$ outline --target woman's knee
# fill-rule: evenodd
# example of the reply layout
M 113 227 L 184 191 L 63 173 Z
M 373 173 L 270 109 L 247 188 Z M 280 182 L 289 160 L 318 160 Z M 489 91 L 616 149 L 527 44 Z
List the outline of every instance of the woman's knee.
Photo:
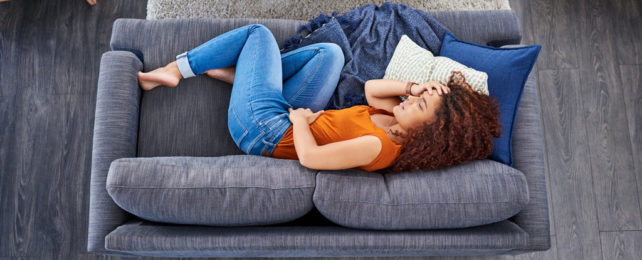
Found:
M 261 30 L 270 32 L 268 28 L 262 24 L 251 24 L 249 25 L 248 25 L 250 33 L 251 32 L 255 30 Z
M 333 43 L 319 43 L 319 51 L 324 53 L 323 54 L 329 59 L 333 61 L 336 61 L 336 64 L 343 66 L 345 61 L 344 55 L 342 49 L 337 44 Z

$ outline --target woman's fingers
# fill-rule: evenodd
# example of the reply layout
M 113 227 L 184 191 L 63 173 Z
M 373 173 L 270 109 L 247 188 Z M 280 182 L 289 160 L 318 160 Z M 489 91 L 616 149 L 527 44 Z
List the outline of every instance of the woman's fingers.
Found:
M 445 86 L 440 83 L 438 81 L 435 85 L 436 88 L 438 93 L 439 93 L 439 95 L 445 94 L 444 93 L 443 87 Z
M 429 90 L 429 94 L 432 95 L 433 93 L 433 88 L 435 93 L 441 95 L 440 91 L 439 93 L 440 88 L 437 84 L 433 83 L 430 86 Z
M 428 90 L 429 94 L 431 95 L 433 94 L 433 90 L 434 88 L 434 92 L 440 95 L 449 93 L 450 91 L 450 89 L 446 86 L 438 82 L 434 81 L 429 83 Z

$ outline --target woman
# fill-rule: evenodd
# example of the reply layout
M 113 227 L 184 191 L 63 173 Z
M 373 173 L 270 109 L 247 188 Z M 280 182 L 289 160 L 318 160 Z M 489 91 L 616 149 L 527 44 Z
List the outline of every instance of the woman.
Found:
M 344 62 L 343 54 L 338 45 L 331 43 L 318 43 L 299 48 L 288 53 L 280 54 L 275 38 L 264 25 L 251 24 L 226 32 L 187 52 L 178 55 L 176 61 L 147 73 L 138 72 L 141 89 L 150 90 L 160 85 L 176 87 L 180 80 L 204 73 L 211 77 L 233 84 L 228 113 L 228 129 L 237 146 L 247 154 L 299 160 L 302 165 L 312 169 L 327 170 L 356 168 L 368 171 L 385 169 L 389 172 L 446 167 L 470 160 L 486 158 L 492 150 L 493 138 L 500 136 L 497 100 L 472 91 L 461 74 L 453 73 L 447 86 L 434 82 L 420 84 L 389 80 L 368 80 L 365 85 L 365 94 L 370 106 L 361 105 L 339 110 L 322 111 L 335 90 Z M 409 94 L 409 99 L 402 104 L 397 96 Z

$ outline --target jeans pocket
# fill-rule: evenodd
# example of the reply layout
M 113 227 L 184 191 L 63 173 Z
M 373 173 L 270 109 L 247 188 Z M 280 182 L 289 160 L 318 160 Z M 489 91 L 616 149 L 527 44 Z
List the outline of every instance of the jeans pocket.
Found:
M 277 145 L 264 139 L 262 140 L 263 146 L 263 150 L 261 154 L 261 155 L 266 156 L 270 156 L 272 151 L 273 151 L 276 146 Z
M 242 149 L 241 144 L 241 143 L 248 134 L 249 132 L 240 119 L 233 106 L 230 106 L 228 116 L 228 127 L 231 136 L 237 145 L 238 147 Z

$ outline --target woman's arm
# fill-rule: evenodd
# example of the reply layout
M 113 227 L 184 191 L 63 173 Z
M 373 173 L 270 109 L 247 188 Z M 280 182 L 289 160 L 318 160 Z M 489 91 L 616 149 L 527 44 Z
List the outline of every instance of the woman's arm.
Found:
M 309 126 L 305 121 L 302 120 L 293 122 L 293 136 L 296 152 L 301 165 L 311 169 L 324 170 L 336 170 L 353 168 L 370 164 L 378 156 L 382 149 L 382 144 L 379 138 L 373 135 L 365 135 L 360 137 L 318 146 L 309 128 Z
M 402 96 L 406 95 L 405 88 L 408 81 L 402 81 L 386 79 L 375 79 L 366 81 L 365 86 L 365 94 L 373 97 L 382 99 L 392 97 Z
M 382 79 L 378 79 L 374 80 L 370 80 L 366 81 L 364 89 L 366 98 L 369 105 L 373 107 L 386 110 L 390 112 L 393 112 L 393 107 L 398 105 L 401 101 L 398 96 L 406 95 L 405 91 L 405 87 L 408 82 L 394 80 Z
M 311 110 L 300 108 L 296 110 L 289 109 L 290 115 L 290 120 L 293 125 L 293 137 L 297 156 L 301 164 L 307 168 L 323 170 L 342 169 L 348 169 L 369 164 L 377 157 L 382 148 L 382 144 L 379 138 L 373 135 L 367 135 L 347 140 L 327 144 L 319 146 L 311 133 L 309 125 L 320 115 L 321 111 L 313 114 Z
M 293 137 L 295 146 L 295 150 L 299 159 L 302 163 L 307 156 L 307 152 L 311 151 L 318 148 L 318 145 L 312 134 L 308 123 L 304 120 L 295 120 L 293 123 Z

